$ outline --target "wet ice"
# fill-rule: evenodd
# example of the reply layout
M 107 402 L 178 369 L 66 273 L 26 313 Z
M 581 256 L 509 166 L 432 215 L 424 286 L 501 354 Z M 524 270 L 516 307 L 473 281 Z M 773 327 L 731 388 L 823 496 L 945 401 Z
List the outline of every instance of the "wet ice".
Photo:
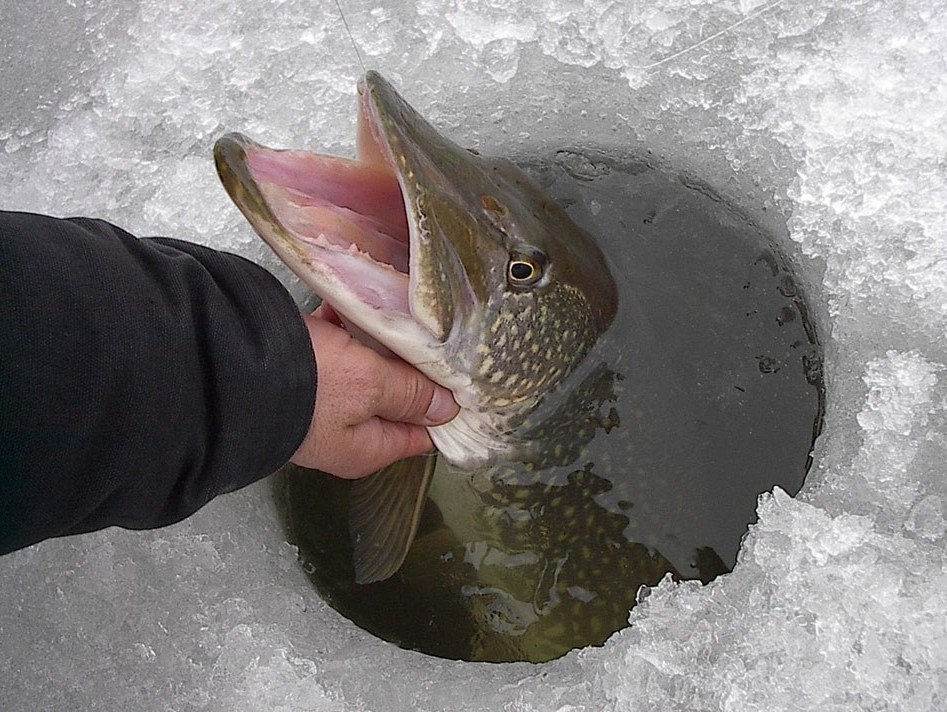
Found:
M 943 2 L 628 2 L 547 0 L 504 10 L 489 0 L 427 0 L 379 11 L 369 2 L 342 2 L 367 64 L 385 70 L 423 114 L 464 144 L 513 155 L 566 144 L 641 153 L 699 178 L 774 228 L 787 221 L 786 240 L 827 334 L 828 412 L 809 482 L 797 499 L 766 493 L 735 572 L 708 585 L 662 583 L 632 613 L 633 625 L 600 649 L 581 651 L 549 665 L 486 667 L 433 660 L 391 647 L 354 628 L 314 597 L 279 529 L 264 484 L 219 499 L 185 523 L 153 533 L 112 531 L 46 543 L 0 561 L 0 708 L 119 709 L 134 704 L 186 709 L 942 709 L 947 688 L 947 584 L 945 546 L 947 431 L 947 169 L 947 8 Z M 352 153 L 356 60 L 332 3 L 145 2 L 36 3 L 30 26 L 83 28 L 27 41 L 29 23 L 7 2 L 0 3 L 4 101 L 0 136 L 3 207 L 105 217 L 142 234 L 167 234 L 232 249 L 290 277 L 263 249 L 215 183 L 209 147 L 223 130 L 243 130 L 271 144 Z

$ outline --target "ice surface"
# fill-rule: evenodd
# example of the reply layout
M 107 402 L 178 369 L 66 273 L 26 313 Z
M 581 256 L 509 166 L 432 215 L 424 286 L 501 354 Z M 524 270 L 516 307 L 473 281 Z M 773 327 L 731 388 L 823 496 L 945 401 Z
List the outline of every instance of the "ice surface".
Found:
M 478 666 L 431 659 L 384 644 L 350 625 L 315 597 L 285 543 L 264 483 L 219 499 L 183 524 L 147 534 L 115 530 L 42 544 L 0 560 L 0 710 L 68 709 L 284 710 L 615 710 L 946 709 L 947 705 L 947 344 L 947 2 L 822 1 L 548 0 L 518 4 L 486 0 L 420 0 L 416 3 L 342 2 L 366 64 L 384 70 L 426 116 L 468 145 L 513 154 L 569 145 L 642 152 L 697 177 L 784 233 L 827 336 L 828 412 L 810 480 L 798 498 L 766 493 L 735 572 L 707 586 L 664 582 L 632 612 L 632 625 L 601 648 L 577 652 L 549 665 Z M 361 69 L 332 2 L 38 1 L 27 14 L 12 0 L 0 0 L 0 167 L 2 207 L 105 217 L 142 234 L 168 234 L 238 251 L 288 276 L 255 238 L 217 184 L 210 158 L 211 142 L 224 130 L 241 130 L 267 143 L 351 153 L 354 143 L 354 82 Z

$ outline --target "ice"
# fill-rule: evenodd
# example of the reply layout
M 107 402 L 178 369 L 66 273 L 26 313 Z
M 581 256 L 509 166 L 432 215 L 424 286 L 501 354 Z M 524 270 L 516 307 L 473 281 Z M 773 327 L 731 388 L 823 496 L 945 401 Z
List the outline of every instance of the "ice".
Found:
M 632 626 L 598 649 L 579 651 L 548 665 L 474 665 L 433 659 L 390 646 L 353 627 L 315 596 L 284 538 L 265 482 L 217 500 L 186 522 L 154 533 L 117 530 L 44 543 L 0 560 L 0 710 L 48 709 L 303 710 L 940 710 L 947 707 L 947 123 L 947 2 L 824 1 L 552 0 L 515 4 L 481 0 L 420 0 L 415 4 L 342 0 L 342 6 L 366 64 L 384 71 L 420 111 L 466 145 L 516 156 L 565 146 L 637 153 L 680 169 L 751 211 L 760 223 L 781 234 L 815 306 L 826 342 L 828 408 L 811 475 L 799 498 L 766 492 L 735 571 L 709 585 L 661 583 L 631 613 Z M 269 144 L 353 152 L 357 58 L 333 2 L 36 1 L 27 12 L 12 0 L 0 0 L 0 173 L 4 208 L 106 217 L 140 234 L 168 234 L 240 252 L 292 280 L 257 240 L 217 184 L 210 157 L 213 140 L 225 130 L 241 130 Z

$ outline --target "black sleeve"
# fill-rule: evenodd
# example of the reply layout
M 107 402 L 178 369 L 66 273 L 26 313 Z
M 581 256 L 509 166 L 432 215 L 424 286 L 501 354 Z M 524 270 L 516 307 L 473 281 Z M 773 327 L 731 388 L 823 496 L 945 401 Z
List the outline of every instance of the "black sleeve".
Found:
M 0 212 L 0 554 L 54 536 L 91 531 L 112 525 L 134 528 L 159 527 L 185 518 L 220 493 L 240 488 L 274 471 L 287 461 L 307 433 L 314 406 L 316 374 L 310 338 L 288 291 L 267 271 L 240 257 L 169 238 L 139 239 L 105 222 L 82 218 L 64 220 L 24 213 Z

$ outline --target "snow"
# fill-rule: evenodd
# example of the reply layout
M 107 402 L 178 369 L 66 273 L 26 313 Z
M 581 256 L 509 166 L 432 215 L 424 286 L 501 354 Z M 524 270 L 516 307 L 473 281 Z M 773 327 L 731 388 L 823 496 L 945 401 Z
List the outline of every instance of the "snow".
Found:
M 645 154 L 709 185 L 782 234 L 826 336 L 828 408 L 809 481 L 798 498 L 767 492 L 733 573 L 705 586 L 664 581 L 631 612 L 632 625 L 606 643 L 542 666 L 458 664 L 400 650 L 352 626 L 315 596 L 284 538 L 265 482 L 217 500 L 186 522 L 154 533 L 113 530 L 45 543 L 0 559 L 0 705 L 1 709 L 348 710 L 624 710 L 943 709 L 947 704 L 947 375 L 947 3 L 870 0 L 770 2 L 675 0 L 542 0 L 514 5 L 486 0 L 429 0 L 384 6 L 359 0 L 341 4 L 366 65 L 382 70 L 423 114 L 463 144 L 516 156 L 567 146 Z M 27 13 L 11 0 L 0 2 L 0 171 L 3 208 L 104 217 L 140 234 L 166 234 L 236 251 L 269 267 L 303 293 L 250 230 L 216 182 L 210 146 L 226 130 L 240 130 L 270 145 L 354 153 L 357 56 L 333 3 L 205 0 L 36 2 Z

